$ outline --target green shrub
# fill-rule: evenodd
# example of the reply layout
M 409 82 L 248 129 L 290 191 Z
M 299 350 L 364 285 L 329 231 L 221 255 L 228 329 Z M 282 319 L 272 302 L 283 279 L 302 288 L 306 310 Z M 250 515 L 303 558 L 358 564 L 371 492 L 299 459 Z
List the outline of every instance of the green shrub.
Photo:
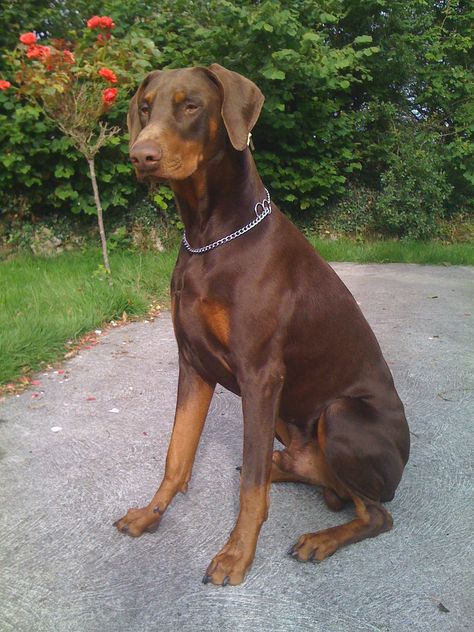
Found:
M 374 210 L 378 192 L 365 187 L 350 186 L 347 193 L 328 209 L 327 213 L 320 214 L 316 219 L 314 223 L 314 229 L 323 237 L 329 237 L 334 238 L 342 235 L 346 235 L 358 239 L 362 239 L 370 236 L 374 230 Z
M 400 144 L 399 151 L 391 156 L 388 170 L 381 177 L 381 192 L 376 200 L 374 212 L 374 228 L 389 235 L 409 239 L 428 239 L 440 236 L 442 231 L 441 221 L 445 214 L 445 204 L 452 190 L 443 171 L 441 158 L 436 151 L 435 140 L 432 136 L 421 137 L 414 134 L 410 137 L 406 137 Z

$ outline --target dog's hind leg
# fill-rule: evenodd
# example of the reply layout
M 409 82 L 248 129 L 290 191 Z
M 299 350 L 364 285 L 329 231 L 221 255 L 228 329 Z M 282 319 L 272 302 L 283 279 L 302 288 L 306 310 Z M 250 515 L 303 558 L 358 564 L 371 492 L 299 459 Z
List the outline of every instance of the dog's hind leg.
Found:
M 355 504 L 356 518 L 349 523 L 302 536 L 290 551 L 291 555 L 301 561 L 321 560 L 331 555 L 342 546 L 374 536 L 391 529 L 393 522 L 390 513 L 381 505 L 381 501 L 391 500 L 401 477 L 408 455 L 408 438 L 406 434 L 404 417 L 386 416 L 364 401 L 351 398 L 341 398 L 330 405 L 321 415 L 318 425 L 318 444 L 321 449 L 321 459 L 327 471 L 338 485 L 327 485 L 340 498 L 350 497 Z
M 291 555 L 301 561 L 315 560 L 320 561 L 331 555 L 339 548 L 345 545 L 375 536 L 391 529 L 393 523 L 392 518 L 388 511 L 378 503 L 371 502 L 353 495 L 357 518 L 348 523 L 313 533 L 303 534 L 290 550 Z

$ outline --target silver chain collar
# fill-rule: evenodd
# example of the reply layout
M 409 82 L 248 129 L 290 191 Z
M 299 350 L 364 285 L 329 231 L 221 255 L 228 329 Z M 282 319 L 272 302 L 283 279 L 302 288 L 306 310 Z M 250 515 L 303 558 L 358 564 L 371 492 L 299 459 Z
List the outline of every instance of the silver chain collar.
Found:
M 182 242 L 188 252 L 192 254 L 201 254 L 207 252 L 233 240 L 238 237 L 244 234 L 259 224 L 265 217 L 271 213 L 271 202 L 270 195 L 267 189 L 265 187 L 266 198 L 261 202 L 257 202 L 255 205 L 254 210 L 256 218 L 246 225 L 232 233 L 205 246 L 198 248 L 192 248 L 187 239 L 186 234 L 184 231 Z M 263 210 L 259 214 L 259 207 Z

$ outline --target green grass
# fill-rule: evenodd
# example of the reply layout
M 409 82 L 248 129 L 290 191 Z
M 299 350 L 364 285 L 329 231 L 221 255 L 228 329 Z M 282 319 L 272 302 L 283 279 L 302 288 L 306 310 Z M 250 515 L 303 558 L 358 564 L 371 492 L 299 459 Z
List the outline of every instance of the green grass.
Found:
M 0 386 L 26 373 L 40 369 L 43 363 L 52 363 L 62 358 L 67 349 L 65 343 L 69 340 L 77 340 L 85 333 L 99 327 L 105 322 L 121 318 L 124 311 L 131 317 L 141 317 L 147 313 L 150 303 L 156 301 L 167 306 L 169 281 L 176 257 L 176 249 L 163 253 L 112 252 L 111 265 L 114 276 L 113 287 L 97 272 L 101 263 L 101 255 L 99 249 L 90 249 L 83 252 L 64 253 L 54 258 L 46 258 L 18 255 L 0 264 Z M 382 242 L 360 244 L 347 240 L 330 241 L 311 238 L 312 242 L 324 258 L 330 261 L 389 262 L 474 265 L 474 248 L 472 244 L 457 244 Z
M 349 261 L 363 263 L 411 263 L 441 265 L 474 265 L 474 243 L 445 244 L 436 242 L 414 242 L 382 241 L 363 243 L 354 242 L 347 239 L 340 239 L 336 241 L 325 240 L 314 237 L 309 237 L 311 242 L 325 259 L 329 261 Z
M 112 288 L 104 277 L 97 273 L 101 260 L 101 253 L 95 249 L 84 252 L 65 253 L 55 258 L 42 258 L 20 255 L 0 264 L 0 385 L 8 382 L 31 370 L 38 370 L 44 362 L 52 362 L 64 356 L 66 341 L 79 339 L 83 334 L 96 328 L 107 321 L 121 318 L 125 311 L 129 317 L 145 316 L 152 301 L 167 301 L 170 275 L 176 258 L 176 252 L 152 254 L 147 253 L 115 252 L 110 256 L 114 282 Z

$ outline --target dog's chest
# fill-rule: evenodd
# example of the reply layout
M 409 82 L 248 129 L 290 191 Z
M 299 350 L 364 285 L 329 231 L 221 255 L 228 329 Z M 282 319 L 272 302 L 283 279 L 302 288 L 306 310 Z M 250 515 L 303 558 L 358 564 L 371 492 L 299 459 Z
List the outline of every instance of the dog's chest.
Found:
M 172 308 L 174 329 L 180 351 L 185 354 L 193 365 L 212 379 L 235 391 L 235 388 L 230 388 L 232 379 L 231 358 L 231 324 L 229 308 L 219 299 L 196 295 L 193 291 L 175 290 L 172 297 Z

